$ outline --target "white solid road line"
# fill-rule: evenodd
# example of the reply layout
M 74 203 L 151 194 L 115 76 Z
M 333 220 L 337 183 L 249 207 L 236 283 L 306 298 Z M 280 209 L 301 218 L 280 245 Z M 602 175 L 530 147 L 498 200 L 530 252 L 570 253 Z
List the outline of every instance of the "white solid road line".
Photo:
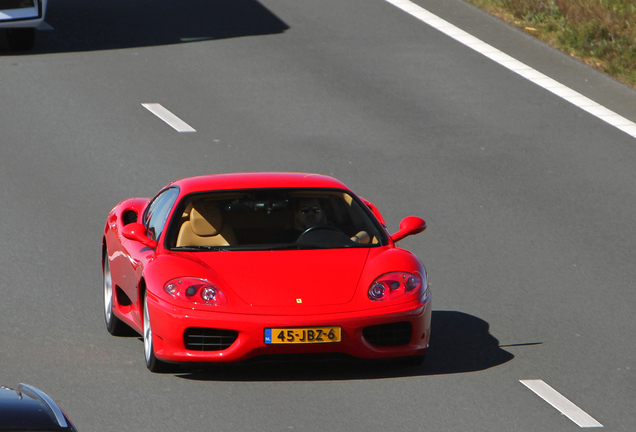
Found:
M 520 382 L 575 423 L 582 428 L 603 427 L 603 425 L 593 418 L 570 401 L 543 381 L 538 379 L 532 379 L 530 380 L 520 380 Z
M 436 29 L 514 72 L 600 119 L 636 138 L 636 124 L 586 97 L 491 46 L 408 0 L 385 0 Z
M 160 104 L 156 103 L 142 103 L 142 107 L 143 106 L 162 120 L 179 132 L 196 132 L 196 130 L 183 121 Z

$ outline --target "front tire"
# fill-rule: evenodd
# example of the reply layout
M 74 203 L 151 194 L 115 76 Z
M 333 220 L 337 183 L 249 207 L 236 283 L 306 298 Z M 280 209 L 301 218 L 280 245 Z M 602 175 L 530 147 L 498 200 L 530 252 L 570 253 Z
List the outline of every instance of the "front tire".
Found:
M 104 306 L 104 314 L 106 327 L 110 334 L 116 336 L 125 336 L 131 334 L 131 329 L 113 313 L 114 297 L 114 290 L 112 280 L 112 276 L 107 252 L 104 250 L 103 259 L 103 284 Z
M 153 336 L 148 307 L 148 296 L 144 294 L 143 311 L 143 335 L 144 353 L 146 366 L 151 372 L 158 373 L 167 373 L 172 372 L 175 368 L 175 366 L 169 363 L 164 362 L 160 360 L 155 356 L 153 344 Z
M 27 51 L 31 50 L 34 46 L 35 38 L 35 28 L 11 28 L 6 31 L 7 42 L 10 50 L 15 51 Z

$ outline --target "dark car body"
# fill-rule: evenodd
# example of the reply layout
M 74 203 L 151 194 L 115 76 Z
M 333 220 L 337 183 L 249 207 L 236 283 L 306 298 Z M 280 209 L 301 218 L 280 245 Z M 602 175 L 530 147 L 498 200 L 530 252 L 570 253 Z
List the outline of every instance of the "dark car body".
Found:
M 62 409 L 47 395 L 37 388 L 21 383 L 16 389 L 0 386 L 0 431 L 66 431 L 73 432 L 77 430 Z

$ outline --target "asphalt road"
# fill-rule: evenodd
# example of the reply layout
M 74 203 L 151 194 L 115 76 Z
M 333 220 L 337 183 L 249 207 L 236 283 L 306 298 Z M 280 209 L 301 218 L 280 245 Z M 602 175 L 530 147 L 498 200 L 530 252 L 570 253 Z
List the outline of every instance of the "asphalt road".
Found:
M 636 295 L 634 291 L 636 242 L 636 140 L 460 44 L 382 0 L 310 0 L 111 1 L 59 0 L 50 3 L 47 21 L 55 30 L 38 33 L 35 51 L 22 55 L 10 54 L 0 42 L 0 383 L 13 387 L 23 381 L 44 390 L 64 408 L 80 431 L 551 431 L 573 431 L 580 428 L 519 382 L 526 379 L 543 380 L 611 431 L 633 431 L 636 426 Z M 433 339 L 427 363 L 417 368 L 340 364 L 271 364 L 232 366 L 167 375 L 149 373 L 144 366 L 142 342 L 137 337 L 117 338 L 108 335 L 103 322 L 100 259 L 100 242 L 105 216 L 116 203 L 130 196 L 151 196 L 173 179 L 206 173 L 263 170 L 308 171 L 333 175 L 379 207 L 393 232 L 403 216 L 418 215 L 428 220 L 428 230 L 401 243 L 421 257 L 429 271 L 434 296 Z M 636 121 L 636 93 L 459 0 L 417 0 L 420 5 L 626 117 Z M 197 130 L 180 134 L 146 110 L 141 103 L 160 103 Z

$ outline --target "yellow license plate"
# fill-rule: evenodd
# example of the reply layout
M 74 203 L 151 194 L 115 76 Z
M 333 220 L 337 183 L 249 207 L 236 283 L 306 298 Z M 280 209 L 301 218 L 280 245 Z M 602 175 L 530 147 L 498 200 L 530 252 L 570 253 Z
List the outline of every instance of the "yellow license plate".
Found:
M 264 339 L 266 344 L 305 344 L 328 343 L 341 342 L 341 327 L 337 326 L 326 326 L 323 327 L 289 328 L 266 328 Z

